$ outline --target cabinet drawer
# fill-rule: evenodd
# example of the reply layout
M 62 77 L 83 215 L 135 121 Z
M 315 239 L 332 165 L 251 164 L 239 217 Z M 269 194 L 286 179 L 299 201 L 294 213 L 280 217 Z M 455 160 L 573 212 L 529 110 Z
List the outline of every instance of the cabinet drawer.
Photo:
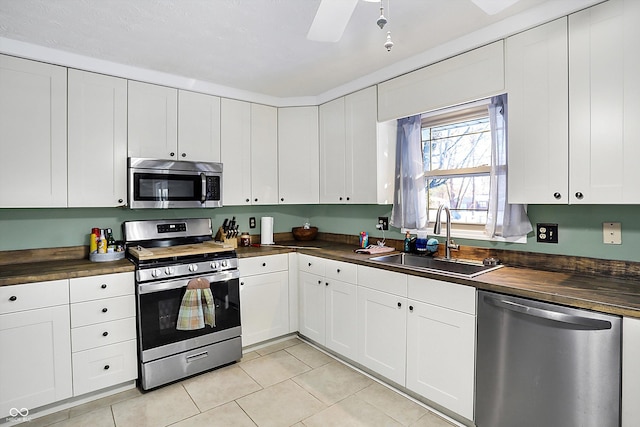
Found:
M 71 303 L 107 298 L 126 295 L 131 295 L 135 294 L 134 275 L 133 271 L 125 273 L 119 273 L 70 279 L 70 299 Z
M 299 271 L 301 271 L 321 276 L 325 276 L 325 264 L 326 260 L 322 258 L 315 257 L 307 255 L 299 254 L 298 264 L 299 266 Z
M 239 268 L 241 276 L 244 277 L 254 275 L 288 270 L 288 258 L 287 254 L 280 254 L 276 255 L 272 255 L 239 259 Z
M 72 357 L 73 365 L 73 385 L 74 397 L 90 392 L 132 380 L 137 378 L 136 345 L 136 339 L 124 342 L 75 353 Z
M 69 293 L 68 280 L 64 279 L 62 280 L 30 283 L 26 284 L 5 286 L 0 287 L 0 314 L 2 314 L 67 304 L 69 303 Z
M 72 328 L 132 317 L 136 316 L 135 301 L 135 295 L 125 296 L 93 301 L 71 304 L 71 326 Z
M 344 262 L 337 261 L 331 260 L 325 260 L 325 277 L 332 279 L 338 280 L 349 283 L 357 284 L 357 265 Z
M 415 300 L 462 312 L 474 315 L 476 314 L 476 289 L 473 287 L 431 279 L 413 276 L 408 276 L 408 297 Z
M 72 345 L 72 352 L 76 352 L 121 342 L 131 340 L 136 338 L 136 317 L 132 317 L 123 319 L 80 327 L 71 329 Z
M 363 286 L 373 289 L 405 297 L 407 296 L 407 275 L 400 273 L 393 272 L 381 269 L 373 268 L 359 265 L 357 268 L 357 284 Z

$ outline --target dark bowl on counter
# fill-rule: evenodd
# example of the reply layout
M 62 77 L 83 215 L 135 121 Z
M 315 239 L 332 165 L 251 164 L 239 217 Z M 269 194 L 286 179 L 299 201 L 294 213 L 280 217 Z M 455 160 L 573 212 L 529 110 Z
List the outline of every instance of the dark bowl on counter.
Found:
M 303 228 L 305 227 L 292 227 L 292 231 L 294 239 L 298 241 L 310 241 L 315 239 L 317 235 L 318 231 L 318 227 Z

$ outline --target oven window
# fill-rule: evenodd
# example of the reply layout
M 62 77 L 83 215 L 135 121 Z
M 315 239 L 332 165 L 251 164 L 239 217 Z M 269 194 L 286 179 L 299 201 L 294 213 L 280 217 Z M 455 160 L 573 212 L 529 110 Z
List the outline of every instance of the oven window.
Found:
M 227 329 L 240 326 L 239 287 L 239 279 L 235 278 L 227 281 L 211 283 L 211 290 L 213 295 L 215 308 L 215 328 L 205 325 L 203 329 L 189 330 L 177 330 L 176 327 L 181 304 L 186 288 L 167 290 L 140 295 L 139 306 L 140 323 L 142 340 L 142 349 L 146 350 Z
M 134 186 L 135 200 L 146 201 L 185 201 L 200 200 L 202 192 L 202 181 L 200 175 L 179 175 L 134 173 Z

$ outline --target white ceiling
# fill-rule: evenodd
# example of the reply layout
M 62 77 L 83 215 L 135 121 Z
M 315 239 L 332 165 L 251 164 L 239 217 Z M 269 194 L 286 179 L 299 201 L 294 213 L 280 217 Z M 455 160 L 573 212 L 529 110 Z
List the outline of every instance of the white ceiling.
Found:
M 274 99 L 312 98 L 325 100 L 383 80 L 596 3 L 602 0 L 520 0 L 498 14 L 488 15 L 470 0 L 384 0 L 385 15 L 390 23 L 381 31 L 376 24 L 381 4 L 359 1 L 340 41 L 336 43 L 308 41 L 306 36 L 321 0 L 0 0 L 0 52 L 15 54 L 28 50 L 31 57 L 72 66 L 70 53 L 139 69 L 159 71 L 204 86 L 209 83 Z M 383 46 L 387 30 L 391 31 L 394 47 L 389 53 Z

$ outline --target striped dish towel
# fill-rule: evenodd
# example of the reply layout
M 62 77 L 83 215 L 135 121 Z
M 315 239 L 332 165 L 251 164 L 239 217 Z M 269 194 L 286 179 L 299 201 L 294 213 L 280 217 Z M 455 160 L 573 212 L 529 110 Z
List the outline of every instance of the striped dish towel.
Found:
M 177 330 L 193 330 L 205 328 L 205 324 L 215 328 L 215 312 L 214 299 L 211 291 L 209 287 L 209 282 L 204 279 L 194 279 L 189 282 L 184 296 L 181 302 L 176 327 Z

